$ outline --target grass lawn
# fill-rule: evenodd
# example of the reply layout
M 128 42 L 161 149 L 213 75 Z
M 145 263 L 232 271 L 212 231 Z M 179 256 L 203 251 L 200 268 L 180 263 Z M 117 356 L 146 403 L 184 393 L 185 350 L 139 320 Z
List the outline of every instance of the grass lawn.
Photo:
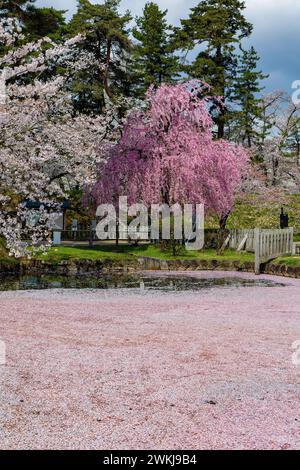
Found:
M 300 233 L 300 197 L 299 193 L 294 195 L 286 195 L 283 200 L 280 197 L 278 201 L 269 202 L 254 195 L 245 195 L 242 199 L 238 197 L 233 210 L 227 222 L 227 228 L 231 229 L 248 228 L 253 228 L 255 227 L 268 229 L 271 228 L 275 229 L 279 227 L 279 218 L 282 205 L 287 213 L 288 211 L 290 222 L 290 226 L 294 227 L 295 233 Z M 207 216 L 206 219 L 206 228 L 214 228 L 219 226 L 215 218 Z M 300 234 L 299 237 L 296 241 L 300 241 Z
M 73 259 L 88 259 L 92 260 L 101 259 L 124 260 L 132 259 L 133 256 L 142 256 L 167 260 L 174 259 L 199 259 L 210 260 L 214 259 L 223 260 L 228 260 L 253 261 L 255 256 L 250 253 L 237 253 L 231 250 L 227 250 L 222 256 L 218 256 L 215 249 L 206 250 L 199 252 L 187 251 L 180 255 L 174 257 L 171 251 L 163 251 L 158 247 L 151 245 L 142 245 L 137 247 L 125 245 L 121 245 L 118 247 L 111 245 L 100 245 L 92 248 L 85 246 L 78 246 L 72 247 L 66 246 L 54 247 L 45 255 L 39 255 L 39 259 L 52 262 L 58 262 Z
M 103 260 L 122 261 L 131 260 L 136 256 L 142 256 L 166 260 L 193 260 L 197 259 L 202 260 L 209 260 L 250 262 L 254 262 L 254 254 L 245 252 L 239 253 L 233 250 L 226 250 L 222 256 L 218 256 L 215 249 L 209 249 L 198 252 L 192 251 L 187 251 L 178 256 L 174 257 L 171 251 L 162 251 L 159 247 L 152 245 L 142 245 L 137 247 L 126 245 L 121 245 L 117 247 L 114 245 L 101 245 L 91 248 L 87 246 L 65 246 L 53 247 L 44 255 L 38 255 L 37 259 L 43 260 L 57 265 L 60 261 L 87 259 L 92 260 Z M 275 259 L 274 264 L 283 264 L 289 266 L 300 266 L 300 256 L 288 256 Z M 6 263 L 18 263 L 18 260 L 8 257 L 3 247 L 0 243 L 0 261 Z
M 277 258 L 278 259 L 274 260 L 274 264 L 283 264 L 287 266 L 297 267 L 300 266 L 300 256 L 289 256 L 285 257 Z

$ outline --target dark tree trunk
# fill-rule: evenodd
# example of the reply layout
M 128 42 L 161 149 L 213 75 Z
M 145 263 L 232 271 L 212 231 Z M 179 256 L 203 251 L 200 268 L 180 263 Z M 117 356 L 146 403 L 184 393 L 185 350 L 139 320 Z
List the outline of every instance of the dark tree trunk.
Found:
M 105 91 L 110 99 L 111 97 L 111 93 L 108 82 L 109 80 L 109 73 L 110 61 L 112 45 L 112 41 L 110 40 L 108 40 L 107 44 L 107 48 L 105 66 L 105 70 L 103 79 L 103 83 Z
M 219 233 L 218 250 L 217 248 L 218 255 L 221 255 L 224 250 L 223 251 L 223 246 L 226 239 L 226 226 L 229 216 L 231 212 L 229 210 L 229 212 L 221 216 L 221 217 L 219 220 L 219 226 L 220 228 Z
M 248 132 L 247 142 L 248 140 L 248 147 L 251 148 L 252 147 L 252 143 L 250 134 Z
M 218 124 L 218 139 L 223 139 L 224 137 L 225 132 L 225 128 L 224 121 L 221 119 L 223 119 L 222 117 Z

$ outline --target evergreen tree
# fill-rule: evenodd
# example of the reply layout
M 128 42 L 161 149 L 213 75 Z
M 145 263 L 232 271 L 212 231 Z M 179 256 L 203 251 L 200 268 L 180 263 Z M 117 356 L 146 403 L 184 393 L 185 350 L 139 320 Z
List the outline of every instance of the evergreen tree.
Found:
M 100 111 L 105 105 L 105 93 L 110 99 L 123 92 L 127 93 L 129 88 L 128 81 L 128 64 L 130 56 L 131 44 L 127 27 L 131 19 L 129 12 L 124 15 L 120 15 L 118 11 L 120 0 L 107 0 L 102 4 L 93 5 L 89 0 L 78 0 L 78 9 L 76 13 L 69 24 L 69 29 L 71 36 L 75 33 L 84 33 L 86 38 L 82 46 L 86 52 L 92 53 L 99 66 L 91 65 L 90 69 L 85 72 L 83 77 L 81 73 L 73 80 L 72 89 L 76 96 L 76 105 L 79 110 L 84 111 Z
M 27 16 L 26 12 L 28 7 L 36 2 L 34 1 L 36 0 L 0 0 L 0 14 L 2 17 L 6 16 L 10 16 L 18 18 L 21 22 L 24 22 Z
M 191 77 L 200 79 L 211 85 L 213 95 L 222 97 L 221 103 L 215 102 L 215 109 L 218 113 L 216 120 L 218 127 L 218 138 L 224 137 L 225 124 L 227 119 L 227 103 L 232 85 L 232 81 L 236 71 L 237 61 L 237 46 L 242 39 L 250 35 L 252 30 L 252 26 L 245 18 L 243 12 L 245 8 L 244 1 L 236 0 L 203 0 L 199 5 L 191 9 L 189 18 L 181 21 L 181 28 L 176 28 L 176 38 L 178 46 L 182 49 L 192 50 L 197 46 L 201 45 L 201 50 L 195 60 L 191 65 L 185 68 Z
M 34 5 L 36 0 L 0 0 L 0 16 L 17 18 L 23 26 L 23 31 L 27 40 L 35 40 L 47 36 L 53 37 L 58 36 L 65 24 L 64 11 L 57 10 L 53 8 L 38 8 Z
M 51 7 L 51 8 L 44 7 L 42 8 L 37 8 L 34 6 L 29 6 L 26 10 L 25 28 L 25 32 L 30 38 L 34 40 L 47 36 L 53 38 L 59 38 L 64 31 L 65 25 L 65 16 L 66 11 L 57 10 Z
M 239 107 L 235 114 L 235 123 L 239 142 L 246 144 L 249 147 L 251 147 L 254 139 L 258 136 L 258 121 L 261 119 L 263 110 L 262 101 L 258 94 L 264 89 L 261 85 L 261 81 L 269 77 L 260 71 L 257 68 L 259 57 L 255 49 L 252 47 L 248 50 L 244 50 L 241 48 L 242 53 L 239 64 L 237 68 L 237 72 L 233 86 L 231 98 Z
M 133 36 L 138 42 L 135 48 L 134 55 L 136 68 L 140 87 L 143 93 L 151 84 L 159 86 L 164 82 L 172 82 L 177 75 L 179 68 L 178 58 L 173 53 L 174 51 L 171 44 L 170 35 L 173 28 L 167 23 L 166 18 L 167 10 L 161 11 L 158 5 L 154 2 L 150 2 L 145 5 L 142 16 L 136 19 L 136 26 L 133 30 Z

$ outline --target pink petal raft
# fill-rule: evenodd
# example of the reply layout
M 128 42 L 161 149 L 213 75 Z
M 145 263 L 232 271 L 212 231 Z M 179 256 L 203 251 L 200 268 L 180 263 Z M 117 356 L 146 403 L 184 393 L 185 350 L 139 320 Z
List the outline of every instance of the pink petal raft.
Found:
M 300 281 L 276 278 L 277 282 L 287 283 L 285 287 L 214 288 L 197 292 L 174 293 L 127 291 L 70 291 L 5 292 L 0 294 L 0 339 L 7 344 L 7 364 L 0 367 L 0 449 L 300 449 L 300 367 L 292 363 L 292 344 L 300 338 Z M 223 277 L 222 273 L 200 273 L 196 276 Z M 250 274 L 237 277 L 252 278 Z

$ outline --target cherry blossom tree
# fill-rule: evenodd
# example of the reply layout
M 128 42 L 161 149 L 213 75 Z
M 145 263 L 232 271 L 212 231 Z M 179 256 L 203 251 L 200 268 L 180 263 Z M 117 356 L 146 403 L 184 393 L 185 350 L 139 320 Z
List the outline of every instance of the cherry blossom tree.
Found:
M 129 116 L 120 142 L 109 150 L 106 163 L 100 167 L 100 178 L 91 192 L 96 203 L 116 203 L 120 195 L 127 195 L 129 204 L 141 202 L 147 205 L 154 203 L 181 204 L 188 203 L 192 204 L 203 203 L 206 209 L 218 215 L 222 227 L 225 223 L 228 216 L 233 207 L 235 195 L 247 166 L 248 156 L 243 148 L 222 140 L 213 140 L 213 123 L 208 110 L 208 98 L 200 98 L 202 85 L 196 81 L 175 85 L 163 85 L 157 90 L 151 88 L 148 93 L 148 109 L 143 112 L 134 112 Z
M 70 189 L 96 181 L 97 167 L 107 152 L 106 147 L 119 138 L 123 120 L 117 119 L 119 107 L 123 107 L 129 103 L 107 104 L 105 115 L 93 116 L 75 115 L 67 88 L 68 73 L 84 68 L 89 61 L 94 59 L 81 53 L 78 45 L 83 37 L 77 36 L 62 44 L 56 44 L 47 38 L 17 47 L 22 39 L 22 32 L 18 22 L 13 19 L 0 19 L 0 41 L 4 51 L 7 46 L 7 53 L 0 58 L 1 89 L 0 95 L 0 235 L 5 237 L 9 251 L 17 257 L 31 252 L 32 248 L 46 248 L 51 242 L 50 236 L 53 213 L 59 210 L 59 205 L 67 196 Z M 38 216 L 39 223 L 31 223 L 32 217 L 36 218 L 24 204 L 26 200 L 40 201 L 42 204 Z M 58 66 L 63 67 L 66 72 L 63 76 L 46 72 Z
M 265 96 L 261 103 L 262 109 L 258 132 L 260 139 L 256 145 L 250 150 L 254 161 L 258 160 L 262 163 L 263 169 L 267 178 L 266 183 L 272 186 L 277 186 L 283 182 L 290 178 L 296 182 L 299 188 L 299 166 L 300 144 L 299 137 L 300 115 L 300 107 L 298 103 L 294 103 L 289 95 L 281 89 Z

